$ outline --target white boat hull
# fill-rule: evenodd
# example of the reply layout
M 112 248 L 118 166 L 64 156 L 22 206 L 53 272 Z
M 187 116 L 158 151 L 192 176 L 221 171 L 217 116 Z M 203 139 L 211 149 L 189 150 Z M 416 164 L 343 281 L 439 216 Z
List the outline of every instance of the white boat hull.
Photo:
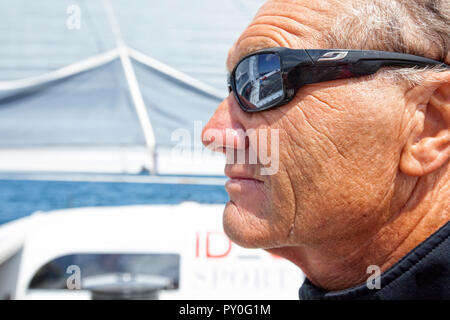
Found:
M 35 214 L 0 227 L 0 298 L 25 299 L 91 299 L 91 292 L 86 290 L 55 290 L 29 289 L 30 282 L 40 268 L 47 263 L 57 258 L 72 254 L 180 254 L 179 284 L 176 289 L 159 291 L 159 299 L 298 299 L 298 289 L 304 278 L 300 270 L 288 261 L 271 255 L 263 250 L 241 248 L 231 242 L 224 234 L 222 228 L 222 217 L 223 205 L 208 205 L 188 202 L 177 205 L 156 205 L 68 209 Z M 81 280 L 84 272 L 81 268 Z M 67 279 L 72 275 L 68 271 Z

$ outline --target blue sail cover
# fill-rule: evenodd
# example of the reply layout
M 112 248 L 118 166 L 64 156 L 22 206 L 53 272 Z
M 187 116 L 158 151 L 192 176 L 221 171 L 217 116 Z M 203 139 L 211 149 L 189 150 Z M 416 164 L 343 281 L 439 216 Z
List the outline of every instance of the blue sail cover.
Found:
M 49 0 L 1 0 L 0 8 L 0 149 L 21 147 L 120 146 L 145 146 L 145 140 L 120 59 L 116 58 L 104 64 L 56 81 L 45 82 L 34 86 L 8 90 L 1 86 L 15 80 L 39 76 L 109 51 L 116 48 L 116 41 L 102 0 L 75 1 Z M 111 4 L 125 45 L 170 67 L 210 86 L 223 96 L 227 96 L 225 63 L 228 50 L 252 18 L 261 4 L 261 0 L 224 1 L 214 0 L 198 0 L 132 1 L 112 0 Z M 194 134 L 194 121 L 201 121 L 204 125 L 220 101 L 220 96 L 209 94 L 131 57 L 132 64 L 154 132 L 157 148 L 170 148 L 177 142 L 171 140 L 172 131 L 182 128 Z

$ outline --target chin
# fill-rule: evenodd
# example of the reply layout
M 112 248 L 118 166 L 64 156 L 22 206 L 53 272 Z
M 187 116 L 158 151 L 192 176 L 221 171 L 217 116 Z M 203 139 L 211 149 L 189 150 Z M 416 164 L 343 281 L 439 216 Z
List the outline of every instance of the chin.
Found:
M 229 239 L 238 245 L 245 248 L 268 248 L 276 246 L 271 229 L 268 227 L 270 223 L 269 219 L 264 218 L 261 212 L 251 212 L 257 208 L 254 208 L 250 211 L 245 208 L 238 206 L 234 201 L 229 201 L 226 205 L 223 216 L 223 226 L 225 234 L 229 237 Z

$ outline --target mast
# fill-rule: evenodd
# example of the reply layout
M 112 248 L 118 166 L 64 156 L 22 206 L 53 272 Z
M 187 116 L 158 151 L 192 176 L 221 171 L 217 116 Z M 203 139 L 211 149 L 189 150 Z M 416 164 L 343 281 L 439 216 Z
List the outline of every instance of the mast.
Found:
M 144 134 L 146 145 L 148 149 L 150 158 L 150 166 L 149 170 L 151 174 L 156 174 L 156 161 L 155 138 L 153 129 L 140 89 L 128 52 L 128 49 L 122 38 L 119 26 L 112 7 L 110 0 L 103 0 L 103 2 L 114 37 L 121 62 L 128 86 L 137 115 Z

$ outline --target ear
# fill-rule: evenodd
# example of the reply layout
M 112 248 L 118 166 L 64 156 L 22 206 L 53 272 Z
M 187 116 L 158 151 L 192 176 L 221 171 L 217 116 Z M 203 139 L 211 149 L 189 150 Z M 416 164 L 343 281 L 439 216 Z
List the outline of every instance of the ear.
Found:
M 406 174 L 413 176 L 424 176 L 445 165 L 450 157 L 450 71 L 434 73 L 424 84 L 412 89 L 410 93 L 415 104 L 415 112 L 413 121 L 415 126 L 411 131 L 407 142 L 403 149 L 400 160 L 400 170 Z

